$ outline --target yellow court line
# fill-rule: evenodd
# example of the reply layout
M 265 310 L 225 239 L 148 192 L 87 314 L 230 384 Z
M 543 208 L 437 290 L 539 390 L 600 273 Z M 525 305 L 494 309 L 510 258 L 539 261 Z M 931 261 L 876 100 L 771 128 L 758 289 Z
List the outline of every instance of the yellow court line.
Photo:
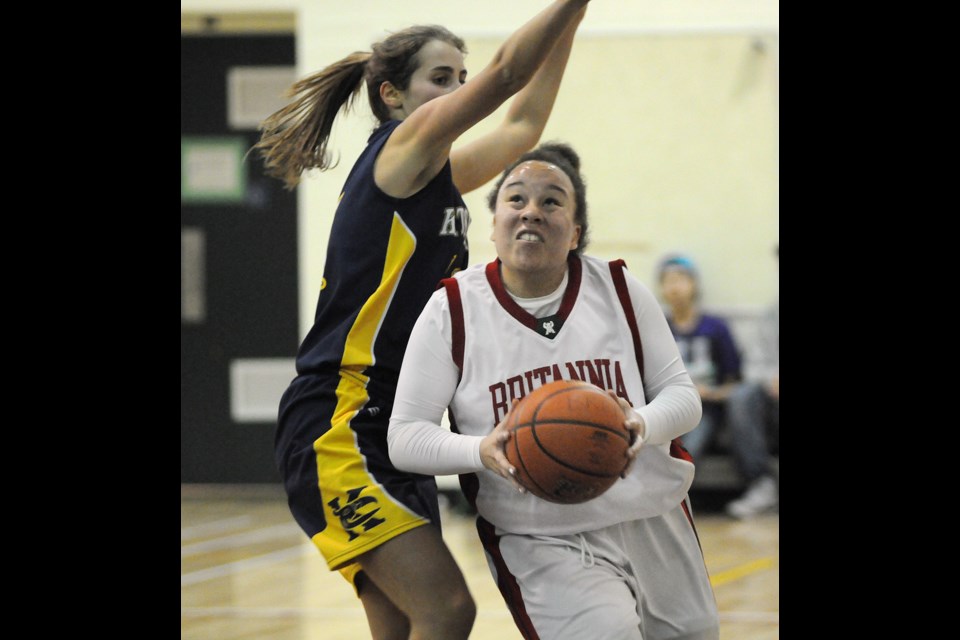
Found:
M 751 574 L 767 569 L 772 568 L 775 564 L 774 558 L 769 557 L 758 559 L 717 573 L 711 576 L 710 581 L 712 586 L 716 587 L 739 579 Z

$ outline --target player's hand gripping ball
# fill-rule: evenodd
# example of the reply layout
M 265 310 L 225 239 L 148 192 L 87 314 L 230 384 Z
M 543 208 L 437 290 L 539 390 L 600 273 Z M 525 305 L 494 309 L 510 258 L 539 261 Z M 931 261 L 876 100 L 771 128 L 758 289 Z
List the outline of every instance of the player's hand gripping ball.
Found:
M 558 380 L 540 387 L 514 404 L 507 418 L 507 428 L 512 434 L 505 447 L 506 457 L 516 469 L 516 480 L 532 494 L 554 503 L 575 504 L 590 500 L 604 493 L 616 482 L 629 463 L 627 452 L 633 440 L 633 433 L 626 428 L 624 411 L 607 392 L 587 382 Z

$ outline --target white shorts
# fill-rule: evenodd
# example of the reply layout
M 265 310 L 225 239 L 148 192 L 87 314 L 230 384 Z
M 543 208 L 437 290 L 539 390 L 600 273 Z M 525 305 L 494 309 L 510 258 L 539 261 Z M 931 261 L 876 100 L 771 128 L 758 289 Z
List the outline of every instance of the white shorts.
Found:
M 512 535 L 497 530 L 482 518 L 477 523 L 487 555 L 488 564 L 521 633 L 528 640 L 540 639 L 549 640 L 659 640 L 663 639 L 716 640 L 720 636 L 717 607 L 693 524 L 684 504 L 661 516 L 626 522 L 595 531 L 563 536 Z

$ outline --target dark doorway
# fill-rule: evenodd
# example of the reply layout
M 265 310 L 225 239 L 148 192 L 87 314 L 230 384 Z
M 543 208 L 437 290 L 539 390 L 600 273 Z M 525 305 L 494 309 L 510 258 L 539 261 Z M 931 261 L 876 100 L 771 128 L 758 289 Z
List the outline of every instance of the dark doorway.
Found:
M 194 35 L 181 33 L 181 483 L 279 483 L 273 459 L 274 413 L 244 410 L 244 403 L 269 403 L 274 392 L 255 375 L 242 376 L 262 362 L 275 378 L 283 376 L 285 363 L 292 362 L 298 344 L 297 213 L 295 193 L 285 191 L 279 181 L 264 177 L 258 158 L 245 152 L 258 140 L 255 125 L 236 125 L 227 77 L 238 67 L 293 67 L 296 61 L 294 35 Z M 236 173 L 215 173 L 234 162 Z

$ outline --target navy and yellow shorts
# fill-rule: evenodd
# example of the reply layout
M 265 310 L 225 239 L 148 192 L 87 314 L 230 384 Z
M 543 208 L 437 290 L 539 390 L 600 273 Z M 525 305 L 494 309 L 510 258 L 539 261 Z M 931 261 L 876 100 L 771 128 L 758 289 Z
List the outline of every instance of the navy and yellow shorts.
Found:
M 290 509 L 297 522 L 321 552 L 331 570 L 339 570 L 353 585 L 360 566 L 355 562 L 358 556 L 409 530 L 425 524 L 440 524 L 436 483 L 433 477 L 399 471 L 390 463 L 386 437 L 395 388 L 395 384 L 381 384 L 359 372 L 341 370 L 325 376 L 299 376 L 286 391 L 281 402 L 276 444 L 277 464 L 287 492 Z

